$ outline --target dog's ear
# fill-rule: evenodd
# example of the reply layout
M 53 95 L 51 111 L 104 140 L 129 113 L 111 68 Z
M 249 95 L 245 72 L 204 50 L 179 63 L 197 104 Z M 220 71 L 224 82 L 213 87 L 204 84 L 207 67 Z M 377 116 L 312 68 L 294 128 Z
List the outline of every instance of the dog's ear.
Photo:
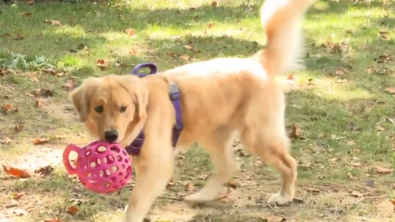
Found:
M 143 120 L 146 119 L 147 115 L 147 110 L 149 92 L 147 87 L 143 84 L 139 78 L 139 77 L 132 75 L 122 75 L 124 76 L 120 76 L 120 80 L 119 82 L 122 86 L 125 89 L 130 93 L 136 104 L 136 111 L 137 109 L 139 119 Z
M 73 90 L 70 94 L 70 98 L 80 118 L 80 121 L 83 122 L 87 119 L 89 113 L 90 105 L 90 98 L 93 93 L 100 85 L 101 80 L 98 78 L 89 77 L 91 78 L 86 79 L 82 84 Z

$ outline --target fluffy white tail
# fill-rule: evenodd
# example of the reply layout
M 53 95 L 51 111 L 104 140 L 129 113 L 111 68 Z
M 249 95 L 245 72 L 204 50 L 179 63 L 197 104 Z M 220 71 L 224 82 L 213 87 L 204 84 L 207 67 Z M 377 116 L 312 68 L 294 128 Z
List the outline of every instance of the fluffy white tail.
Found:
M 292 70 L 299 68 L 303 68 L 303 61 L 304 45 L 302 29 L 302 24 L 305 13 L 310 6 L 318 0 L 266 0 L 261 9 L 261 21 L 267 37 L 267 43 L 265 48 L 259 53 L 264 67 L 269 76 L 274 76 Z

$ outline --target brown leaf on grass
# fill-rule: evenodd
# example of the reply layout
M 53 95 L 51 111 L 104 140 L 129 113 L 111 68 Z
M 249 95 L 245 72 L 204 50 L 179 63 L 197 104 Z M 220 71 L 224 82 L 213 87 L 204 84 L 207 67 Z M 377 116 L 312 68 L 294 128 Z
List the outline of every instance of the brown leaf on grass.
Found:
M 75 206 L 72 206 L 68 208 L 66 212 L 69 214 L 74 215 L 80 210 Z
M 226 182 L 224 185 L 224 186 L 229 188 L 236 189 L 237 187 L 237 186 L 236 182 L 229 181 L 230 182 Z
M 5 76 L 8 72 L 7 68 L 1 68 L 0 71 L 0 76 Z
M 187 191 L 191 191 L 195 190 L 195 188 L 191 183 L 187 183 L 186 185 L 185 183 L 185 188 Z
M 381 202 L 376 206 L 381 216 L 389 217 L 393 215 L 394 211 L 394 205 L 391 201 L 387 200 L 385 200 Z
M 285 222 L 286 220 L 286 218 L 282 216 L 273 215 L 269 215 L 271 216 L 260 217 L 263 221 L 268 222 Z
M 351 196 L 356 197 L 362 197 L 366 195 L 364 194 L 363 194 L 357 191 L 352 191 L 350 194 Z
M 338 68 L 335 72 L 336 75 L 343 75 L 349 72 L 348 71 L 348 70 L 344 68 Z
M 309 192 L 314 194 L 318 194 L 320 191 L 320 189 L 309 187 L 304 187 L 302 188 Z
M 49 175 L 53 172 L 54 168 L 51 166 L 45 166 L 47 167 L 42 167 L 34 171 L 36 173 L 44 176 L 48 176 Z
M 177 57 L 177 55 L 173 52 L 167 52 L 166 54 L 172 57 Z
M 7 33 L 6 33 L 2 36 L 5 38 L 11 38 L 13 36 L 11 34 Z
M 132 48 L 132 49 L 129 50 L 129 54 L 131 55 L 135 55 L 139 53 L 138 52 L 137 50 Z
M 35 107 L 38 108 L 42 105 L 42 101 L 41 98 L 37 98 L 39 99 L 35 99 Z
M 33 90 L 30 94 L 36 97 L 42 97 L 40 96 L 49 97 L 54 96 L 54 90 L 48 89 L 37 89 Z
M 132 37 L 135 36 L 136 33 L 135 30 L 130 28 L 131 29 L 127 29 L 125 30 L 126 34 Z
M 107 67 L 108 69 L 108 65 L 103 59 L 99 59 L 96 64 L 96 67 L 100 68 L 102 70 L 106 69 Z
M 368 73 L 369 74 L 373 73 L 374 69 L 375 68 L 369 67 L 366 69 L 367 74 Z
M 25 4 L 30 5 L 34 5 L 35 3 L 35 1 L 34 0 L 30 0 L 30 1 L 25 2 Z
M 41 70 L 45 73 L 48 73 L 54 75 L 56 75 L 57 72 L 55 72 L 57 71 L 52 68 L 48 68 Z
M 395 94 L 395 87 L 389 87 L 385 89 L 386 92 L 391 94 Z
M 300 130 L 296 124 L 293 124 L 292 129 L 288 136 L 291 139 L 304 139 L 301 135 Z
M 184 47 L 185 49 L 194 51 L 195 50 L 193 46 L 188 45 L 184 45 Z
M 23 170 L 16 168 L 8 166 L 2 165 L 4 170 L 6 173 L 7 174 L 15 177 L 22 178 L 28 178 L 32 176 L 25 170 Z
M 183 54 L 185 55 L 180 55 L 179 58 L 184 59 L 182 60 L 189 61 L 190 60 L 190 56 Z
M 55 218 L 45 219 L 44 222 L 61 222 L 61 219 L 58 217 Z
M 18 200 L 24 196 L 26 194 L 23 192 L 19 192 L 21 193 L 15 193 L 13 194 L 13 198 L 14 200 Z
M 6 137 L 2 140 L 0 140 L 0 144 L 10 144 L 14 141 L 8 137 Z
M 25 12 L 21 13 L 23 16 L 31 16 L 32 14 L 32 12 Z
M 73 89 L 77 87 L 78 84 L 77 83 L 74 79 L 69 79 L 63 86 L 64 89 L 69 92 L 73 90 Z
M 384 131 L 384 128 L 381 126 L 375 126 L 375 129 L 378 131 Z
M 362 167 L 362 164 L 359 162 L 352 162 L 350 165 L 354 167 Z
M 218 5 L 218 3 L 214 1 L 215 2 L 211 2 L 213 3 L 211 4 L 213 8 L 216 8 Z
M 27 214 L 27 212 L 25 210 L 21 209 L 15 209 L 11 212 L 17 215 L 18 216 L 22 216 Z
M 214 27 L 215 25 L 215 23 L 209 23 L 208 26 L 209 29 Z
M 388 174 L 393 172 L 393 169 L 383 167 L 377 166 L 376 167 L 376 172 L 382 174 Z
M 49 20 L 45 19 L 44 22 L 48 24 L 50 24 L 56 26 L 62 26 L 61 22 L 56 20 Z
M 6 104 L 2 105 L 2 110 L 7 113 L 11 111 L 13 107 L 13 105 L 11 104 Z
M 16 132 L 20 132 L 24 130 L 24 125 L 22 124 L 17 124 L 16 126 L 15 124 L 14 131 Z
M 35 145 L 41 145 L 49 142 L 50 140 L 51 139 L 43 138 L 37 138 L 35 139 L 31 142 Z

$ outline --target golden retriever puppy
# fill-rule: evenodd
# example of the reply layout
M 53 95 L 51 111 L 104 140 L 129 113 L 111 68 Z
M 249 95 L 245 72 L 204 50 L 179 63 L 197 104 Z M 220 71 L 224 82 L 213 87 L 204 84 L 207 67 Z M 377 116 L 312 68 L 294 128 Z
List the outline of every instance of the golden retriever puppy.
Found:
M 145 136 L 144 142 L 139 155 L 133 157 L 133 163 L 137 173 L 136 185 L 131 195 L 123 222 L 142 222 L 155 199 L 164 192 L 166 185 L 173 175 L 175 149 L 186 148 L 199 141 L 208 153 L 215 167 L 215 172 L 200 191 L 184 198 L 190 202 L 202 202 L 214 200 L 227 180 L 231 177 L 236 167 L 232 155 L 232 141 L 234 133 L 238 133 L 242 142 L 247 149 L 278 170 L 281 176 L 282 184 L 280 191 L 269 198 L 268 202 L 283 205 L 293 200 L 297 175 L 297 162 L 289 153 L 290 143 L 285 130 L 285 100 L 281 85 L 277 83 L 276 76 L 294 68 L 303 51 L 302 24 L 306 10 L 317 0 L 265 0 L 261 12 L 261 20 L 267 36 L 267 44 L 265 48 L 249 58 L 223 58 L 189 64 L 141 78 L 133 75 L 111 75 L 100 78 L 88 78 L 71 93 L 71 98 L 81 120 L 93 136 L 111 142 L 118 142 L 126 148 L 142 130 Z M 172 145 L 173 128 L 176 123 L 176 111 L 169 97 L 169 89 L 172 83 L 179 87 L 183 128 L 176 146 Z

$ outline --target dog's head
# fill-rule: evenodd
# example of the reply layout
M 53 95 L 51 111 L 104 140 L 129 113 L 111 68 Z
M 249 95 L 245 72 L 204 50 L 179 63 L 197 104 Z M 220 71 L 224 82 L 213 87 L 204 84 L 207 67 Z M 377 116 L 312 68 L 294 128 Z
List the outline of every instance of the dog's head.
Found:
M 88 78 L 78 87 L 71 92 L 70 96 L 76 110 L 82 122 L 84 122 L 89 132 L 94 136 L 102 140 L 109 142 L 120 142 L 133 131 L 141 130 L 147 116 L 146 109 L 148 101 L 148 90 L 138 77 L 130 75 L 110 75 L 102 78 Z

